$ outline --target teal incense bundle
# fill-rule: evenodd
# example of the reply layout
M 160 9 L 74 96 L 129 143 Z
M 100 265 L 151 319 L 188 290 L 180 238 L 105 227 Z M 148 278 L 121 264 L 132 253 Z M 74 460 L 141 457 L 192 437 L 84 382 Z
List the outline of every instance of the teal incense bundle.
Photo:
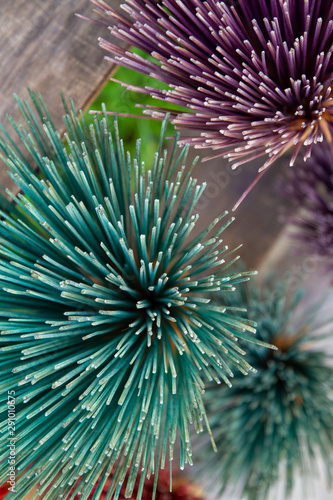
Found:
M 17 143 L 12 142 L 4 129 L 0 144 L 3 158 L 20 191 L 10 202 L 3 195 L 0 225 L 0 343 L 0 364 L 3 377 L 3 393 L 14 389 L 16 401 L 17 471 L 22 474 L 12 499 L 20 499 L 35 486 L 44 500 L 79 497 L 86 500 L 98 482 L 92 498 L 98 499 L 112 472 L 112 477 L 106 499 L 117 498 L 126 477 L 126 496 L 131 496 L 138 477 L 137 498 L 141 497 L 145 479 L 155 474 L 155 492 L 159 468 L 171 467 L 176 439 L 180 450 L 180 468 L 192 463 L 191 432 L 210 431 L 202 396 L 207 381 L 228 382 L 235 369 L 245 374 L 252 370 L 237 339 L 244 343 L 255 342 L 253 321 L 236 315 L 233 307 L 212 304 L 206 294 L 223 290 L 232 292 L 235 284 L 247 280 L 252 273 L 232 273 L 227 268 L 235 260 L 219 238 L 231 221 L 222 213 L 200 235 L 190 238 L 198 217 L 192 213 L 205 186 L 197 186 L 191 175 L 192 166 L 185 167 L 187 149 L 177 150 L 175 142 L 169 156 L 162 148 L 166 126 L 163 122 L 159 147 L 148 169 L 140 158 L 140 140 L 133 160 L 125 153 L 115 119 L 111 133 L 106 115 L 88 127 L 65 102 L 65 142 L 55 128 L 41 97 L 31 94 L 36 112 L 25 102 L 18 101 L 25 123 L 24 127 L 11 121 L 20 139 Z M 0 461 L 2 481 L 7 477 L 7 453 L 3 447 Z M 6 401 L 1 400 L 2 436 L 6 439 Z
M 332 334 L 332 319 L 322 320 L 318 302 L 308 307 L 304 301 L 304 291 L 288 277 L 282 280 L 274 274 L 258 285 L 252 280 L 232 294 L 221 294 L 220 302 L 226 302 L 229 306 L 242 304 L 248 311 L 248 318 L 257 320 L 257 336 L 261 341 L 272 343 L 278 347 L 277 351 L 268 350 L 253 344 L 248 349 L 247 358 L 258 372 L 240 378 L 236 372 L 231 389 L 209 387 L 204 396 L 214 438 L 218 448 L 218 454 L 212 454 L 208 448 L 202 455 L 202 468 L 209 473 L 213 471 L 222 491 L 235 490 L 240 498 L 250 500 L 287 499 L 294 493 L 295 479 L 300 476 L 303 482 L 302 495 L 308 487 L 310 478 L 318 478 L 320 461 L 325 464 L 323 478 L 329 485 L 332 481 L 333 461 L 333 380 L 332 353 L 325 343 Z

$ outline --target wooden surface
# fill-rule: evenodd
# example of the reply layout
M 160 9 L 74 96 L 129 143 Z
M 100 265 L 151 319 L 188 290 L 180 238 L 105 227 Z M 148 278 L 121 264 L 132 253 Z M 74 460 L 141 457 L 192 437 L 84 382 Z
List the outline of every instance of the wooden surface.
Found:
M 76 17 L 75 12 L 90 17 L 94 17 L 92 5 L 88 0 L 34 0 L 30 2 L 26 0 L 0 0 L 1 38 L 0 63 L 0 120 L 3 125 L 7 124 L 6 115 L 9 111 L 17 120 L 19 114 L 12 93 L 18 93 L 20 97 L 27 97 L 27 86 L 36 91 L 41 91 L 56 124 L 61 128 L 63 111 L 59 94 L 62 90 L 67 97 L 72 97 L 77 108 L 86 108 L 99 92 L 108 79 L 112 71 L 112 65 L 105 60 L 103 52 L 99 47 L 97 40 L 101 30 L 100 26 Z M 11 183 L 3 163 L 0 167 L 0 184 L 11 187 Z M 120 4 L 119 0 L 114 0 L 114 4 Z

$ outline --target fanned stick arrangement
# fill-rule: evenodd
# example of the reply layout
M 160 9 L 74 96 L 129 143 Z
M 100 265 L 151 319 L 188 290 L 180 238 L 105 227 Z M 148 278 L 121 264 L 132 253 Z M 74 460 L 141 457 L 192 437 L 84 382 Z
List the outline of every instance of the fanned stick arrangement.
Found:
M 113 475 L 105 499 L 117 498 L 126 476 L 126 496 L 130 496 L 138 477 L 137 498 L 141 497 L 145 478 L 155 474 L 155 490 L 159 471 L 172 461 L 177 438 L 180 451 L 180 468 L 192 463 L 191 434 L 209 428 L 202 397 L 206 382 L 228 383 L 235 370 L 246 374 L 253 369 L 246 360 L 246 345 L 252 341 L 268 347 L 254 336 L 255 322 L 235 313 L 238 308 L 212 304 L 206 293 L 233 292 L 235 284 L 248 280 L 252 272 L 234 273 L 228 267 L 238 258 L 222 243 L 221 235 L 230 222 L 225 213 L 216 219 L 199 235 L 191 237 L 198 216 L 192 213 L 205 186 L 197 186 L 191 175 L 191 166 L 185 167 L 187 147 L 178 151 L 176 140 L 169 156 L 163 149 L 166 121 L 162 125 L 160 145 L 149 168 L 140 158 L 140 140 L 133 160 L 126 154 L 114 120 L 111 132 L 106 115 L 88 127 L 64 101 L 66 134 L 63 139 L 56 129 L 40 96 L 31 93 L 34 111 L 28 103 L 17 100 L 26 125 L 12 123 L 19 137 L 18 143 L 12 142 L 3 128 L 0 143 L 1 155 L 21 192 L 16 197 L 8 191 L 1 197 L 0 246 L 1 261 L 0 268 L 0 358 L 4 392 L 15 387 L 16 395 L 17 472 L 21 474 L 11 498 L 18 500 L 37 485 L 37 494 L 45 500 L 80 497 L 98 499 L 108 478 Z M 2 481 L 7 478 L 6 451 L 4 446 L 0 459 Z M 2 419 L 1 431 L 5 440 L 6 419 Z M 7 412 L 7 401 L 1 400 L 1 412 Z
M 244 379 L 236 375 L 231 389 L 218 391 L 212 386 L 205 392 L 204 399 L 219 453 L 213 454 L 201 448 L 202 469 L 213 477 L 227 497 L 231 490 L 238 493 L 235 497 L 250 500 L 259 500 L 296 498 L 295 487 L 298 477 L 302 477 L 302 487 L 298 492 L 305 496 L 311 489 L 311 483 L 319 477 L 323 484 L 332 485 L 333 428 L 332 411 L 333 370 L 332 365 L 332 350 L 327 341 L 332 335 L 332 316 L 323 319 L 324 310 L 329 311 L 330 305 L 327 301 L 320 303 L 313 299 L 306 307 L 306 293 L 295 281 L 290 274 L 281 279 L 273 272 L 259 285 L 251 281 L 222 301 L 230 306 L 242 304 L 248 311 L 248 317 L 257 320 L 257 335 L 260 340 L 273 343 L 278 347 L 278 351 L 269 351 L 257 346 L 251 345 L 248 355 L 252 365 L 257 368 L 257 373 Z
M 126 82 L 121 82 L 126 88 L 151 95 L 159 101 L 156 106 L 147 106 L 145 111 L 161 119 L 165 114 L 165 103 L 171 103 L 173 123 L 180 129 L 190 131 L 190 135 L 181 139 L 199 148 L 212 148 L 217 156 L 226 155 L 233 163 L 233 168 L 249 161 L 266 156 L 260 170 L 264 170 L 287 151 L 292 151 L 291 166 L 304 146 L 304 159 L 310 156 L 313 144 L 326 140 L 332 144 L 332 76 L 333 60 L 332 56 L 333 36 L 332 24 L 333 4 L 331 0 L 246 0 L 219 2 L 214 0 L 126 0 L 117 10 L 103 0 L 91 0 L 117 42 L 121 40 L 144 52 L 149 58 L 144 57 L 133 50 L 119 47 L 101 26 L 100 46 L 107 51 L 110 60 L 168 84 L 168 88 L 162 90 L 153 86 L 141 88 Z

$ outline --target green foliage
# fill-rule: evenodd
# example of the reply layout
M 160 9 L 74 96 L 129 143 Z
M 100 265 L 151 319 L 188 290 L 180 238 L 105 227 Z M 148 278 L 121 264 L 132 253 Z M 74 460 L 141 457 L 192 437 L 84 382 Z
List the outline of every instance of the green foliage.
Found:
M 93 123 L 93 115 L 89 111 L 101 111 L 104 103 L 107 110 L 114 110 L 120 114 L 141 115 L 143 119 L 136 119 L 120 120 L 118 124 L 120 136 L 126 144 L 127 149 L 134 157 L 137 138 L 141 137 L 141 151 L 142 157 L 147 158 L 152 157 L 158 146 L 161 125 L 161 121 L 152 119 L 149 115 L 144 115 L 141 109 L 137 106 L 156 105 L 156 100 L 149 94 L 145 94 L 128 90 L 122 86 L 120 82 L 130 82 L 133 87 L 143 87 L 147 86 L 152 88 L 156 87 L 167 90 L 168 86 L 151 77 L 130 69 L 123 67 L 118 67 L 113 77 L 119 81 L 109 81 L 104 87 L 101 93 L 90 107 L 85 116 L 86 123 Z M 174 136 L 174 128 L 168 123 L 167 136 Z M 143 51 L 135 50 L 134 51 L 144 57 Z M 166 109 L 172 106 L 167 103 Z
M 207 390 L 204 399 L 219 453 L 214 456 L 207 452 L 203 466 L 208 471 L 217 471 L 221 485 L 221 490 L 236 489 L 242 498 L 253 500 L 267 500 L 269 491 L 281 476 L 286 477 L 286 489 L 283 499 L 287 498 L 292 489 L 297 468 L 306 478 L 316 473 L 316 453 L 326 461 L 328 480 L 332 478 L 333 428 L 332 414 L 333 410 L 332 390 L 333 386 L 333 372 L 330 355 L 323 347 L 319 321 L 313 309 L 300 316 L 298 307 L 301 303 L 302 291 L 292 292 L 288 286 L 288 278 L 279 283 L 273 276 L 260 288 L 251 281 L 235 293 L 221 299 L 229 305 L 242 305 L 248 309 L 250 319 L 257 318 L 257 339 L 277 345 L 279 351 L 269 351 L 251 344 L 248 354 L 248 360 L 259 371 L 244 378 L 236 374 L 231 390 L 216 390 L 212 387 Z
M 105 500 L 116 498 L 127 475 L 126 495 L 130 495 L 139 477 L 138 499 L 141 495 L 145 479 L 165 466 L 165 462 L 172 459 L 177 435 L 180 449 L 180 468 L 192 462 L 190 431 L 201 432 L 208 425 L 202 395 L 207 381 L 229 382 L 233 367 L 245 374 L 251 369 L 236 339 L 253 342 L 254 322 L 237 316 L 232 308 L 211 304 L 205 294 L 222 290 L 232 291 L 235 285 L 253 273 L 229 273 L 227 262 L 230 252 L 222 245 L 221 234 L 231 221 L 222 214 L 195 238 L 189 239 L 198 217 L 192 212 L 203 190 L 190 175 L 191 167 L 185 168 L 187 149 L 178 150 L 176 140 L 169 158 L 162 148 L 166 126 L 164 121 L 157 152 L 146 172 L 138 140 L 134 159 L 126 155 L 114 120 L 112 136 L 106 115 L 89 126 L 65 106 L 65 144 L 53 125 L 43 101 L 32 94 L 37 117 L 27 103 L 18 102 L 27 128 L 12 123 L 21 141 L 20 147 L 10 141 L 5 131 L 0 143 L 3 158 L 21 192 L 17 197 L 7 191 L 14 203 L 10 204 L 3 197 L 0 225 L 0 308 L 2 394 L 14 389 L 16 401 L 17 471 L 23 473 L 11 498 L 19 500 L 39 482 L 39 494 L 45 500 L 72 498 L 81 491 L 83 500 L 88 498 L 97 480 L 102 477 L 92 498 L 97 500 L 111 472 L 112 480 Z M 1 400 L 3 442 L 7 443 L 7 398 Z M 7 448 L 3 445 L 0 460 L 2 481 L 7 477 Z

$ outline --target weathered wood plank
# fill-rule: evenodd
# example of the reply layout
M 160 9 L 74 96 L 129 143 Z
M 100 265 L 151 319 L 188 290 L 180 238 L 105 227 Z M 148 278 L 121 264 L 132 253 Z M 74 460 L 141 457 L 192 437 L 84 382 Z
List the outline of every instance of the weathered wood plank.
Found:
M 0 68 L 0 120 L 4 125 L 8 122 L 5 117 L 9 111 L 17 120 L 19 114 L 12 95 L 14 91 L 24 98 L 28 96 L 26 88 L 41 91 L 57 126 L 61 127 L 62 109 L 59 92 L 63 91 L 67 97 L 73 97 L 76 107 L 86 109 L 106 82 L 114 67 L 105 60 L 103 51 L 99 48 L 97 40 L 101 30 L 99 25 L 77 18 L 75 12 L 88 17 L 94 17 L 92 5 L 88 0 L 36 0 L 29 2 L 22 0 L 10 1 L 0 3 L 1 33 Z M 3 163 L 0 167 L 0 183 L 10 187 L 12 186 Z M 118 0 L 113 1 L 118 4 Z

